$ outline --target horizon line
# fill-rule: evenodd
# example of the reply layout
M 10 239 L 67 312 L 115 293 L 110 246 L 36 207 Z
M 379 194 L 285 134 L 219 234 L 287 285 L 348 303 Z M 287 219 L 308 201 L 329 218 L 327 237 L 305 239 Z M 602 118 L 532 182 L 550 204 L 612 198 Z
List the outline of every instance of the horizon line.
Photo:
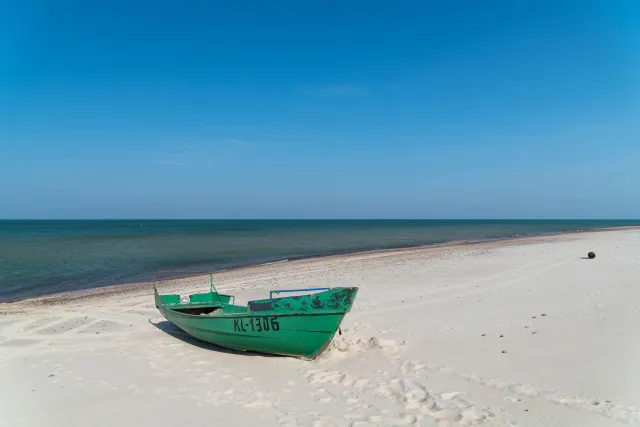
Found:
M 212 218 L 0 218 L 0 221 L 640 221 L 640 218 L 620 218 L 558 217 L 542 217 L 538 218 L 532 217 L 504 218 L 476 218 L 470 217 L 448 218 L 339 218 L 237 218 Z

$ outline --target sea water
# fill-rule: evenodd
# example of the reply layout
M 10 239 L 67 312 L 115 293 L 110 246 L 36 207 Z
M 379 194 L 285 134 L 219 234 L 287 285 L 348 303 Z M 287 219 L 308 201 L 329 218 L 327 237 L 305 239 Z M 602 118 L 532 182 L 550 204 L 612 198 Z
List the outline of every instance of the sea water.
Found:
M 112 220 L 70 221 L 0 221 L 0 301 L 4 301 L 66 291 L 137 281 L 151 280 L 157 270 L 180 269 L 212 271 L 255 263 L 272 262 L 294 258 L 368 250 L 428 245 L 452 241 L 503 238 L 622 226 L 640 225 L 640 221 L 606 220 Z

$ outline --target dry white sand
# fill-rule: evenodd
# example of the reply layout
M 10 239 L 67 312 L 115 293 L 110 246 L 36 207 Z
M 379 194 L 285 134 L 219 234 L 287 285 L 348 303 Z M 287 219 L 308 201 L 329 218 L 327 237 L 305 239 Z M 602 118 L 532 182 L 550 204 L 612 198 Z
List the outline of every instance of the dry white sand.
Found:
M 360 286 L 353 310 L 343 321 L 343 333 L 317 361 L 230 352 L 190 341 L 163 320 L 155 309 L 150 285 L 133 285 L 17 303 L 0 305 L 0 425 L 7 426 L 250 426 L 443 426 L 466 425 L 501 426 L 616 426 L 640 424 L 640 230 L 628 229 L 479 244 L 379 252 L 306 260 L 225 272 L 215 275 L 220 290 L 237 294 L 242 301 L 265 296 L 270 289 L 321 286 Z M 206 291 L 207 279 L 190 279 L 160 290 Z M 590 250 L 597 252 L 594 260 L 580 259 Z

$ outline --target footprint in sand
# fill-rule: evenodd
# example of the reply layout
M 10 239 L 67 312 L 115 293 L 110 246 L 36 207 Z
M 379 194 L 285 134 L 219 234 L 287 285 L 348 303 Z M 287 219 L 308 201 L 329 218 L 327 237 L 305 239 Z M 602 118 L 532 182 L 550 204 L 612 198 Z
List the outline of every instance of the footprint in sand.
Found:
M 126 327 L 125 325 L 117 322 L 106 320 L 100 320 L 81 330 L 80 332 L 85 333 L 89 333 L 93 334 L 98 333 L 104 333 L 115 332 L 120 331 L 125 329 Z
M 258 399 L 244 405 L 245 408 L 252 409 L 259 409 L 272 408 L 274 405 L 272 401 L 265 399 Z
M 478 425 L 496 419 L 495 415 L 489 410 L 473 405 L 460 398 L 463 392 L 446 392 L 435 395 L 416 379 L 406 377 L 394 377 L 388 372 L 377 371 L 378 377 L 363 383 L 359 389 L 355 387 L 361 379 L 342 372 L 315 370 L 308 370 L 303 375 L 310 385 L 319 386 L 318 391 L 312 395 L 318 403 L 341 402 L 347 404 L 348 417 L 353 421 L 352 425 L 392 426 L 415 425 L 418 420 L 424 425 L 444 425 L 441 423 L 462 423 L 466 425 Z M 405 361 L 401 366 L 406 375 L 418 369 L 425 369 L 425 365 Z M 354 393 L 340 392 L 336 387 L 345 387 Z M 387 409 L 379 409 L 381 401 L 386 408 L 396 407 L 394 411 Z M 337 396 L 343 396 L 338 399 L 332 399 Z
M 2 342 L 2 346 L 5 347 L 25 348 L 41 343 L 39 342 L 43 342 L 41 340 L 33 339 L 28 339 L 24 338 L 26 339 L 12 339 Z
M 35 321 L 24 327 L 23 331 L 29 331 L 58 321 L 61 320 L 61 317 L 45 317 Z
M 443 367 L 432 365 L 421 365 L 416 361 L 405 361 L 402 367 L 402 372 L 406 374 L 412 374 L 420 378 L 425 378 L 434 371 L 453 376 L 481 385 L 514 394 L 503 399 L 509 402 L 520 402 L 524 398 L 542 399 L 554 404 L 592 411 L 609 418 L 627 424 L 640 423 L 640 409 L 614 404 L 610 401 L 606 401 L 580 396 L 569 396 L 558 391 L 546 388 L 542 389 L 526 383 L 512 383 L 496 378 L 483 376 L 467 372 L 459 372 L 451 367 Z M 473 411 L 469 408 L 462 412 L 462 419 L 481 417 L 486 422 L 493 417 L 492 412 L 478 413 L 472 412 L 481 409 L 476 407 Z
M 57 335 L 62 334 L 68 331 L 84 326 L 92 321 L 92 319 L 88 319 L 85 317 L 74 317 L 60 323 L 56 323 L 44 329 L 37 330 L 37 334 Z

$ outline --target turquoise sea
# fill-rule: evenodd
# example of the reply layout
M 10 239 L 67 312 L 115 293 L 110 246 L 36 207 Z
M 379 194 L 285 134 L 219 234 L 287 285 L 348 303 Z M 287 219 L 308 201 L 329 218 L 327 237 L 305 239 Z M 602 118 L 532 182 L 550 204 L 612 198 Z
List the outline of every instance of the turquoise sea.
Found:
M 152 279 L 155 271 L 166 269 L 217 270 L 238 266 L 301 257 L 375 249 L 417 246 L 460 240 L 488 239 L 623 226 L 640 225 L 639 220 L 365 220 L 112 220 L 70 221 L 0 221 L 0 302 L 65 291 Z

